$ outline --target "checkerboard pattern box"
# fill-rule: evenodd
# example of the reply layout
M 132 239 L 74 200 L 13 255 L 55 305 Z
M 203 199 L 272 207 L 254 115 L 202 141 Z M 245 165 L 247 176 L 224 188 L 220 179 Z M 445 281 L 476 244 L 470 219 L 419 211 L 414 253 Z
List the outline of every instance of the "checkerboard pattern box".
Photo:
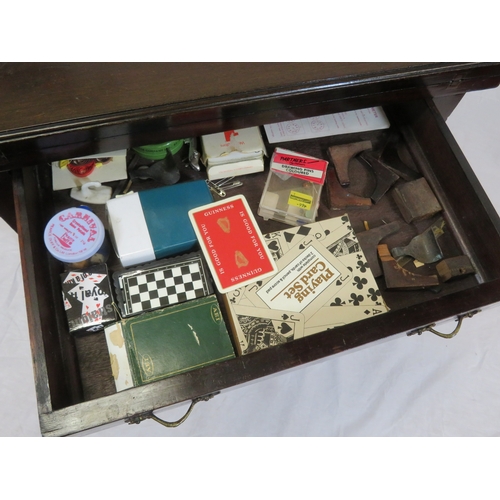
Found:
M 120 308 L 123 316 L 129 316 L 198 298 L 211 294 L 212 289 L 206 273 L 201 255 L 197 254 L 190 254 L 184 257 L 157 261 L 154 265 L 117 273 L 114 276 Z

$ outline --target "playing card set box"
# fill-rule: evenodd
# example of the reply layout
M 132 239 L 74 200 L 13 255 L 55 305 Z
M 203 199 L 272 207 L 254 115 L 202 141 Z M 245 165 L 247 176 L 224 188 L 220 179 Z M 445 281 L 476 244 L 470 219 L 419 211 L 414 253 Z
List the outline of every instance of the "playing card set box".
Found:
M 116 321 L 117 317 L 116 311 L 113 305 L 113 300 L 107 266 L 102 264 L 83 269 L 68 271 L 61 274 L 62 296 L 70 333 L 76 336 L 80 336 L 100 331 L 109 323 Z
M 347 215 L 263 235 L 264 239 L 277 265 L 278 271 L 272 276 L 229 292 L 224 297 L 232 329 L 239 354 L 247 354 L 347 324 L 385 313 L 389 310 L 384 301 Z

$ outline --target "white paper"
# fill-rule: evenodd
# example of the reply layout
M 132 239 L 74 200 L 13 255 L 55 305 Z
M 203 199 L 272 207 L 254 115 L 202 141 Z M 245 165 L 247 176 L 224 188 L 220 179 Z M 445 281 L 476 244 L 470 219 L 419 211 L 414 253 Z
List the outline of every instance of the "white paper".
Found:
M 260 289 L 257 294 L 266 304 L 269 308 L 301 312 L 340 276 L 341 272 L 316 249 L 313 242 L 289 264 L 285 267 Z
M 293 120 L 267 125 L 264 126 L 269 143 L 273 143 L 322 137 L 374 130 L 389 128 L 390 124 L 382 108 L 378 107 L 373 107 L 364 109 L 334 114 L 330 114 L 304 119 Z

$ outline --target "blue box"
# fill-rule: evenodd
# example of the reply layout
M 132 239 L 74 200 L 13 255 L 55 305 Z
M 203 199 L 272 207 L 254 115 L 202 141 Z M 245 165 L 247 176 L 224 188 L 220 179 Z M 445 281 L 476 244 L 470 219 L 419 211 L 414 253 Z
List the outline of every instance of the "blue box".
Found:
M 111 239 L 115 250 L 123 266 L 126 267 L 190 251 L 197 245 L 197 239 L 188 216 L 188 210 L 213 202 L 211 192 L 204 180 L 197 180 L 158 188 L 135 193 L 110 200 L 105 204 Z

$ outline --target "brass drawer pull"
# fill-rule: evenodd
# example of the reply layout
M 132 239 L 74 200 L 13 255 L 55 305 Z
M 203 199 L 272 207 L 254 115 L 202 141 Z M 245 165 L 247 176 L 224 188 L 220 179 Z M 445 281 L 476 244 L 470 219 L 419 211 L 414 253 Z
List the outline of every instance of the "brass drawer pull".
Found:
M 470 318 L 479 312 L 481 310 L 477 310 L 457 316 L 458 323 L 456 327 L 452 332 L 447 334 L 439 332 L 434 329 L 435 323 L 429 325 L 409 332 L 406 334 L 409 336 L 417 334 L 420 335 L 425 331 L 429 331 L 434 334 L 446 339 L 450 339 L 454 337 L 459 331 L 461 327 L 464 318 Z
M 162 419 L 156 416 L 152 411 L 126 419 L 125 421 L 130 424 L 138 424 L 144 420 L 151 419 L 160 424 L 166 427 L 171 428 L 177 427 L 187 420 L 193 409 L 196 404 L 201 401 L 208 401 L 221 392 L 217 392 L 211 394 L 193 399 L 186 413 L 178 420 L 173 422 L 169 422 Z

